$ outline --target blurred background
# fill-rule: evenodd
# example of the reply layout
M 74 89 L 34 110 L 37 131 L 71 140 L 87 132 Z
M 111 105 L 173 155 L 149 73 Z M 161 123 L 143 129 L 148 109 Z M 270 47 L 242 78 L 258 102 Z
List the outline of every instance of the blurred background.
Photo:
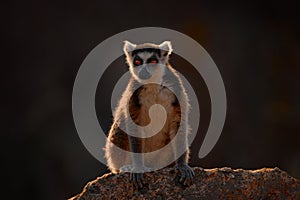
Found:
M 204 47 L 218 66 L 226 87 L 228 106 L 226 123 L 219 141 L 208 156 L 200 160 L 197 156 L 210 116 L 210 103 L 207 89 L 200 76 L 194 73 L 191 66 L 180 57 L 173 55 L 172 62 L 179 71 L 188 76 L 192 76 L 192 84 L 201 100 L 201 122 L 198 136 L 192 145 L 191 165 L 209 168 L 228 166 L 234 168 L 255 169 L 265 167 L 279 167 L 300 180 L 300 126 L 299 122 L 300 104 L 300 39 L 299 18 L 295 5 L 288 1 L 277 3 L 257 3 L 250 1 L 236 4 L 227 1 L 222 3 L 206 2 L 128 1 L 34 1 L 10 1 L 2 4 L 1 20 L 2 44 L 2 99 L 4 103 L 2 107 L 4 129 L 1 134 L 1 159 L 2 197 L 9 194 L 11 198 L 52 199 L 66 199 L 80 192 L 86 183 L 107 172 L 107 168 L 97 161 L 83 146 L 76 131 L 72 116 L 72 89 L 76 74 L 83 60 L 94 47 L 107 38 L 122 31 L 138 27 L 153 26 L 174 29 L 190 36 Z M 111 112 L 104 107 L 107 103 L 103 98 L 109 90 L 104 87 L 107 80 L 102 79 L 97 91 L 96 105 L 100 124 L 104 130 L 108 130 L 111 120 Z M 122 57 L 112 64 L 107 73 L 124 73 L 127 69 Z M 122 70 L 116 70 L 119 64 Z

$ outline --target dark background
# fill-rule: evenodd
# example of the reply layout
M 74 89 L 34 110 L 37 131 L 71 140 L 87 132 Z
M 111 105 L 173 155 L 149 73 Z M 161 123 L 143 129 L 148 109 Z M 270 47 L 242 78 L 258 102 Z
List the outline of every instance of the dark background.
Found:
M 252 169 L 277 166 L 296 178 L 300 179 L 300 127 L 299 123 L 300 101 L 300 86 L 299 82 L 300 68 L 300 40 L 299 19 L 296 6 L 287 1 L 281 2 L 263 3 L 245 2 L 236 4 L 225 1 L 221 4 L 204 2 L 126 1 L 42 1 L 11 1 L 2 4 L 1 20 L 2 50 L 1 80 L 2 84 L 2 120 L 4 128 L 1 134 L 1 165 L 2 197 L 9 195 L 13 198 L 50 199 L 65 199 L 79 193 L 86 182 L 106 172 L 106 168 L 89 154 L 79 139 L 73 122 L 71 105 L 72 89 L 76 74 L 83 60 L 94 47 L 107 38 L 122 31 L 139 27 L 152 26 L 170 28 L 188 35 L 200 43 L 209 53 L 219 68 L 225 84 L 228 101 L 228 109 L 226 123 L 219 141 L 211 153 L 202 160 L 196 159 L 200 143 L 192 143 L 192 166 L 201 166 L 207 168 L 227 166 L 234 168 Z M 107 127 L 111 119 L 109 113 L 103 113 L 103 121 L 99 121 Z M 202 91 L 196 91 L 205 96 L 205 86 Z

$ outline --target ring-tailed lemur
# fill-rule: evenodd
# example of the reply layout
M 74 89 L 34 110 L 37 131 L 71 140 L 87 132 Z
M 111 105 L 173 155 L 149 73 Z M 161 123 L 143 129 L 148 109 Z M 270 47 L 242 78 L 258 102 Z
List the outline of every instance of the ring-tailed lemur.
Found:
M 129 69 L 132 76 L 119 102 L 114 114 L 114 121 L 109 133 L 105 149 L 105 155 L 107 160 L 108 166 L 112 172 L 116 173 L 122 170 L 126 165 L 130 164 L 135 170 L 131 170 L 130 180 L 139 187 L 142 187 L 145 182 L 143 176 L 143 169 L 137 172 L 137 168 L 142 168 L 154 162 L 157 163 L 172 159 L 181 152 L 184 154 L 178 156 L 174 167 L 179 170 L 181 174 L 180 181 L 184 184 L 191 180 L 194 175 L 193 170 L 187 164 L 189 158 L 188 135 L 189 131 L 188 116 L 190 107 L 188 96 L 179 76 L 169 63 L 169 56 L 173 50 L 170 41 L 165 41 L 159 45 L 148 43 L 136 45 L 126 41 L 123 48 Z M 158 104 L 164 107 L 166 116 L 165 123 L 157 134 L 150 137 L 142 137 L 143 134 L 147 134 L 153 127 L 142 128 L 150 124 L 154 125 L 154 130 L 156 125 L 162 117 L 162 113 L 154 112 L 149 116 L 151 106 Z M 167 152 L 160 152 L 154 156 L 145 158 L 137 156 L 133 153 L 142 153 L 155 152 L 171 142 L 175 137 L 178 134 L 177 140 L 172 145 L 173 148 Z M 132 152 L 131 156 L 127 156 L 119 151 L 118 148 Z M 133 123 L 139 126 L 139 128 L 129 126 Z M 126 133 L 137 132 L 135 136 Z M 176 91 L 177 95 L 172 92 Z

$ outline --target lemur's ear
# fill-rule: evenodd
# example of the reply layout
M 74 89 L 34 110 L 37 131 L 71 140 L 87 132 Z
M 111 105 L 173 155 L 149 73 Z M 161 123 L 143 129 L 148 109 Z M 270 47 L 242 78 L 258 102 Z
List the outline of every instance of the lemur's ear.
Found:
M 125 54 L 130 52 L 134 50 L 135 50 L 136 46 L 136 44 L 134 44 L 128 41 L 124 41 L 124 45 L 123 50 Z
M 159 45 L 159 48 L 162 50 L 166 51 L 167 55 L 170 55 L 172 51 L 173 51 L 172 46 L 170 41 L 165 41 Z

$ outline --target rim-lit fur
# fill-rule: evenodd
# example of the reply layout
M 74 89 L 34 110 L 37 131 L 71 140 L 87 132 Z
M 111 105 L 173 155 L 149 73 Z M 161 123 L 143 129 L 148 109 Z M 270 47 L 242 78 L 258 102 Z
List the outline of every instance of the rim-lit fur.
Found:
M 155 162 L 164 162 L 167 160 L 171 160 L 176 156 L 178 151 L 186 153 L 182 156 L 183 162 L 187 162 L 189 158 L 189 149 L 187 139 L 190 129 L 188 121 L 188 115 L 190 107 L 188 96 L 179 76 L 169 63 L 169 57 L 172 51 L 171 43 L 167 41 L 159 45 L 148 43 L 138 45 L 125 41 L 124 47 L 124 51 L 129 68 L 132 76 L 122 96 L 114 113 L 114 121 L 109 133 L 105 149 L 105 156 L 110 170 L 115 173 L 119 171 L 123 166 L 132 164 L 132 158 L 120 152 L 119 148 L 128 151 L 145 152 L 152 152 L 160 149 L 171 141 L 177 133 L 180 137 L 169 151 L 157 154 L 153 157 L 148 157 L 145 161 L 145 165 Z M 150 123 L 150 119 L 148 113 L 150 107 L 154 104 L 159 104 L 163 106 L 167 113 L 167 120 L 162 130 L 154 136 L 145 139 L 137 138 L 131 141 L 130 138 L 124 131 L 120 129 L 121 124 L 126 124 L 130 118 L 140 126 L 144 126 Z M 147 80 L 139 78 L 139 67 L 133 65 L 134 56 L 139 56 L 145 63 L 151 56 L 155 56 L 158 60 L 157 64 L 151 66 L 152 68 L 146 70 L 151 74 L 151 78 Z M 146 84 L 156 79 L 160 84 Z M 137 82 L 144 84 L 141 88 L 136 88 Z M 178 99 L 169 88 L 178 92 Z M 129 100 L 129 110 L 126 105 Z M 138 130 L 125 130 L 128 131 L 140 131 Z M 135 145 L 141 148 L 133 148 Z M 155 116 L 158 118 L 161 116 Z

